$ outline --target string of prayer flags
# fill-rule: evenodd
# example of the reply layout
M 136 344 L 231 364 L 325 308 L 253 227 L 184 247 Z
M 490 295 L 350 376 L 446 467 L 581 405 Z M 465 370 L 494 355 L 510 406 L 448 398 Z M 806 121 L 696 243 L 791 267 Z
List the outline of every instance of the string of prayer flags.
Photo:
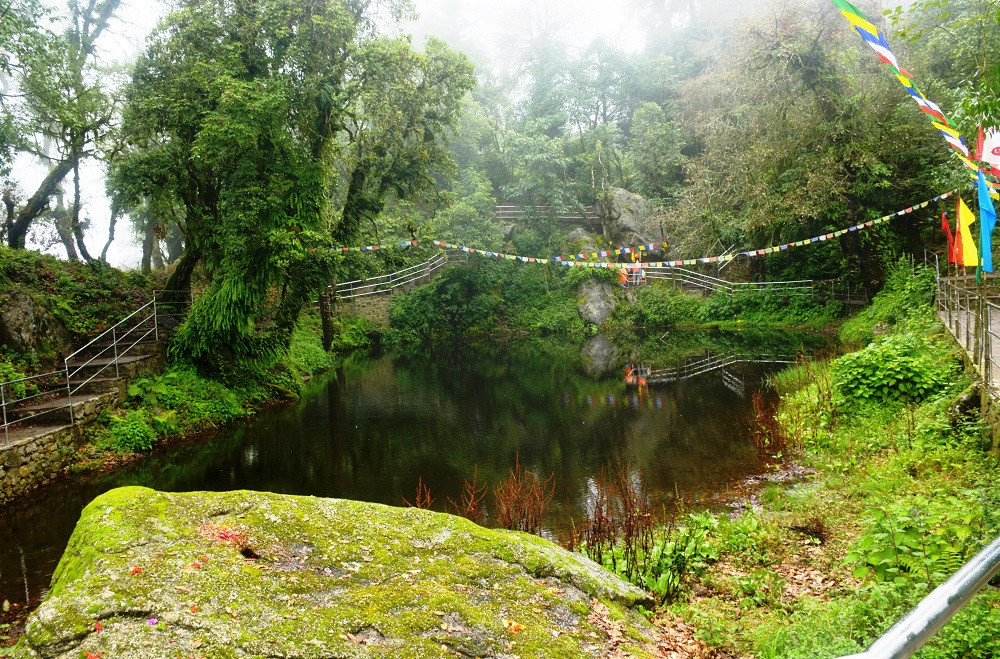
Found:
M 623 255 L 637 255 L 669 248 L 665 243 L 653 243 L 632 247 L 620 247 L 616 249 L 576 255 L 577 259 L 557 256 L 547 258 L 531 257 L 470 247 L 437 240 L 426 241 L 439 248 L 523 263 L 547 264 L 554 263 L 568 267 L 580 267 L 606 269 L 672 268 L 705 264 L 727 263 L 739 256 L 752 257 L 765 256 L 831 240 L 852 232 L 860 231 L 883 224 L 896 217 L 914 213 L 918 210 L 926 208 L 931 204 L 950 197 L 958 192 L 953 190 L 892 214 L 839 230 L 825 233 L 810 238 L 788 243 L 734 253 L 728 253 L 715 256 L 656 262 L 635 261 L 624 263 L 588 260 L 588 258 L 605 258 Z M 374 252 L 395 248 L 407 248 L 419 245 L 420 241 L 416 239 L 397 243 L 359 247 L 333 247 L 332 251 L 349 252 Z M 961 236 L 956 228 L 956 243 L 961 242 Z M 978 257 L 974 256 L 968 263 L 978 263 Z M 975 250 L 970 233 L 969 240 Z
M 643 245 L 624 247 L 620 246 L 614 249 L 580 253 L 568 256 L 562 255 L 551 257 L 550 261 L 559 262 L 565 262 L 595 260 L 621 255 L 639 254 L 645 252 L 651 252 L 669 249 L 668 244 L 655 242 Z
M 380 251 L 395 248 L 408 248 L 419 244 L 419 240 L 411 240 L 397 243 L 364 246 L 358 247 L 344 247 L 334 248 L 334 251 L 339 251 L 343 253 L 352 252 L 363 252 Z
M 930 118 L 933 125 L 956 152 L 957 156 L 974 178 L 982 169 L 973 161 L 966 141 L 952 125 L 940 107 L 928 99 L 917 87 L 913 80 L 914 76 L 900 66 L 898 61 L 889 46 L 886 37 L 876 26 L 866 19 L 856 7 L 846 0 L 831 0 L 841 12 L 866 44 L 873 49 L 880 60 L 890 67 L 897 79 L 922 111 Z M 1000 182 L 988 181 L 991 187 L 1000 189 Z

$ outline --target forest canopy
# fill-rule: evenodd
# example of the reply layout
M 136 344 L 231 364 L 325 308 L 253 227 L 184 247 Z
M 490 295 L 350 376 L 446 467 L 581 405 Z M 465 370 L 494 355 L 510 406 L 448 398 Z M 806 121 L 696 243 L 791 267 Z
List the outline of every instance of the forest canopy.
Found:
M 130 69 L 106 66 L 106 33 L 123 9 L 120 0 L 94 0 L 55 7 L 33 0 L 13 0 L 0 19 L 0 72 L 5 80 L 0 117 L 0 164 L 5 174 L 3 240 L 19 249 L 46 234 L 74 260 L 105 261 L 117 218 L 126 216 L 143 247 L 142 268 L 171 265 L 170 289 L 186 290 L 197 272 L 206 282 L 176 343 L 181 354 L 202 364 L 283 351 L 301 311 L 336 279 L 374 274 L 403 266 L 412 255 L 384 254 L 362 259 L 330 248 L 429 237 L 546 257 L 582 241 L 561 222 L 623 189 L 642 196 L 672 258 L 696 257 L 802 238 L 870 220 L 956 188 L 966 180 L 955 159 L 887 69 L 874 58 L 829 0 L 790 0 L 767 4 L 713 0 L 629 0 L 626 6 L 645 30 L 629 45 L 600 39 L 585 47 L 568 44 L 558 15 L 538 6 L 519 39 L 497 54 L 468 36 L 477 26 L 461 24 L 460 0 L 440 0 L 439 36 L 418 41 L 406 35 L 408 18 L 423 6 L 395 0 L 172 0 Z M 1000 121 L 1000 0 L 920 0 L 882 14 L 876 2 L 859 2 L 857 6 L 887 34 L 900 59 L 967 137 Z M 909 222 L 849 235 L 821 249 L 757 260 L 743 276 L 853 277 L 876 288 L 898 253 L 941 244 L 931 222 Z M 80 165 L 92 161 L 106 168 L 112 231 L 101 255 L 86 247 L 87 221 L 81 212 Z M 35 186 L 18 170 L 18 155 L 43 162 L 49 173 Z M 492 210 L 499 202 L 534 209 L 518 222 L 500 221 Z

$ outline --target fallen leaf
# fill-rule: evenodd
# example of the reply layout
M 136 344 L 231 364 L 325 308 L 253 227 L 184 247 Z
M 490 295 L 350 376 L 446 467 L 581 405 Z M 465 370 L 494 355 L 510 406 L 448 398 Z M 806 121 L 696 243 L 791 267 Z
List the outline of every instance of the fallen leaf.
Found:
M 130 574 L 134 576 L 140 574 L 142 571 L 141 567 L 135 566 L 131 569 Z
M 503 623 L 508 632 L 512 634 L 516 634 L 525 628 L 523 625 L 512 620 L 504 619 Z
M 192 643 L 192 649 L 196 649 L 200 648 L 204 644 L 203 640 L 199 638 L 200 639 L 195 639 Z

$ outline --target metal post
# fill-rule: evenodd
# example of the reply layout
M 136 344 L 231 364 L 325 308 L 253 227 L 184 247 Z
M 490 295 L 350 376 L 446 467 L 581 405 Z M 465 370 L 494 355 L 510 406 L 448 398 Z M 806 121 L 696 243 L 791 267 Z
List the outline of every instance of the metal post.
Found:
M 118 347 L 116 335 L 116 330 L 114 327 L 112 330 L 113 339 L 114 355 L 114 360 L 116 372 L 116 378 L 120 378 L 118 356 Z
M 158 316 L 156 294 L 156 290 L 153 293 L 153 301 L 152 299 L 153 307 L 154 331 L 154 340 L 159 343 L 158 332 Z
M 971 313 L 971 303 L 968 289 L 966 289 L 965 310 L 965 349 L 969 350 L 971 346 L 971 323 L 969 322 Z
M 976 306 L 973 330 L 973 360 L 980 368 L 980 372 L 982 372 L 981 355 L 981 315 L 982 299 L 977 294 L 976 299 Z
M 68 360 L 64 360 L 66 379 L 67 393 L 69 405 L 70 419 L 70 423 L 72 426 L 75 422 L 72 401 L 72 390 L 70 382 L 70 374 Z
M 3 419 L 5 434 L 5 444 L 9 444 L 9 430 L 7 421 L 6 408 L 5 393 L 4 384 L 0 382 L 0 408 L 2 408 L 3 415 Z
M 991 322 L 990 321 L 990 309 L 989 304 L 984 302 L 984 313 L 983 311 L 985 325 L 984 336 L 984 379 L 988 388 L 991 384 L 992 356 L 991 351 L 992 337 L 990 331 Z

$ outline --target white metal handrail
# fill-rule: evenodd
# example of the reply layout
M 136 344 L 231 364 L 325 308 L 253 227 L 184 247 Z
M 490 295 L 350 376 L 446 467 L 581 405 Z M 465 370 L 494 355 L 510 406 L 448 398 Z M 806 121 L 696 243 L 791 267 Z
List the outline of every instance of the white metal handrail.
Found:
M 448 261 L 444 254 L 438 254 L 427 261 L 386 275 L 381 275 L 365 279 L 345 282 L 338 282 L 336 286 L 336 299 L 351 299 L 387 293 L 429 277 L 446 265 Z
M 679 267 L 654 267 L 645 269 L 647 278 L 669 280 L 688 285 L 716 292 L 722 292 L 731 295 L 744 291 L 760 291 L 767 290 L 797 292 L 812 292 L 815 282 L 811 280 L 774 281 L 754 282 L 733 282 Z
M 19 406 L 30 401 L 37 400 L 53 394 L 61 395 L 66 390 L 64 379 L 67 373 L 63 370 L 30 376 L 0 383 L 0 411 L 2 411 L 2 423 L 4 431 L 5 443 L 9 445 L 10 426 L 16 423 L 20 423 L 66 408 L 68 404 L 55 407 L 21 417 L 14 421 L 8 419 L 8 407 Z M 37 393 L 12 399 L 8 398 L 8 392 L 16 391 L 16 385 L 22 384 L 26 386 L 30 382 L 40 380 L 56 380 L 54 388 L 48 389 L 39 389 Z
M 179 316 L 179 313 L 164 313 L 164 308 L 190 305 L 190 293 L 185 291 L 153 290 L 151 301 L 145 304 L 68 356 L 63 361 L 63 368 L 57 371 L 30 376 L 0 383 L 0 417 L 4 431 L 5 442 L 9 444 L 11 426 L 69 408 L 70 424 L 75 422 L 73 410 L 73 396 L 113 366 L 115 370 L 116 378 L 120 376 L 120 366 L 123 360 L 139 345 L 152 336 L 159 342 L 161 329 L 159 317 Z M 54 395 L 58 396 L 57 400 L 45 405 L 31 414 L 21 415 L 15 420 L 10 419 L 9 409 L 15 405 L 22 412 L 31 410 L 23 404 Z M 12 393 L 18 385 L 44 380 L 52 381 L 53 387 L 41 389 L 36 393 L 12 398 Z M 88 350 L 97 351 L 81 363 L 70 363 Z M 97 371 L 81 381 L 77 378 L 85 369 L 99 367 Z M 169 294 L 182 294 L 186 299 L 173 301 L 161 299 Z M 106 364 L 94 363 L 103 359 L 108 360 Z M 109 345 L 100 345 L 106 341 L 110 341 Z

